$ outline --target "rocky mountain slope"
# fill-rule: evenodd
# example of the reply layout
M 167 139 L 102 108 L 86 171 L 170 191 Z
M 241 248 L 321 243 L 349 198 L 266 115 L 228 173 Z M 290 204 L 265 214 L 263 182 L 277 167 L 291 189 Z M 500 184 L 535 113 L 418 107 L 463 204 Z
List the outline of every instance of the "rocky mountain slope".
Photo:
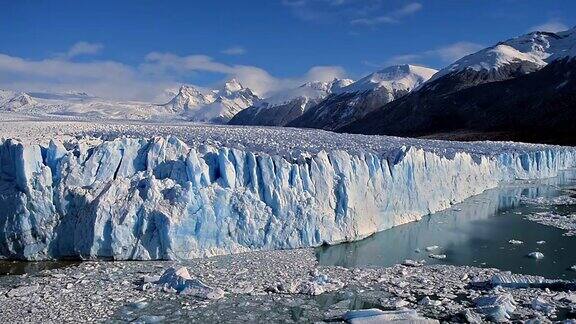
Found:
M 317 82 L 305 84 L 298 88 L 264 100 L 260 103 L 241 112 L 231 120 L 229 124 L 249 125 L 288 126 L 310 128 L 320 128 L 330 130 L 344 126 L 364 116 L 368 113 L 395 99 L 405 95 L 432 77 L 436 70 L 418 66 L 408 65 L 390 66 L 385 69 L 371 74 L 355 82 L 348 80 L 335 80 L 330 83 Z
M 576 28 L 560 33 L 550 33 L 536 32 L 506 41 L 463 58 L 439 72 L 416 91 L 405 97 L 390 103 L 354 123 L 338 129 L 342 132 L 407 136 L 425 136 L 454 139 L 495 139 L 576 144 L 576 137 L 571 130 L 576 121 L 576 64 L 574 57 L 576 42 Z
M 344 88 L 339 92 L 327 98 L 307 111 L 300 117 L 289 123 L 288 126 L 325 129 L 330 130 L 339 128 L 363 117 L 383 105 L 407 94 L 432 77 L 438 71 L 428 68 L 411 65 L 399 65 L 389 67 L 369 75 Z
M 284 126 L 305 113 L 309 108 L 314 106 L 330 95 L 336 93 L 340 93 L 343 89 L 354 82 L 348 79 L 336 79 L 331 82 L 308 82 L 296 88 L 287 90 L 265 99 L 253 106 L 242 111 L 232 118 L 229 124 L 240 125 L 254 125 L 277 126 Z

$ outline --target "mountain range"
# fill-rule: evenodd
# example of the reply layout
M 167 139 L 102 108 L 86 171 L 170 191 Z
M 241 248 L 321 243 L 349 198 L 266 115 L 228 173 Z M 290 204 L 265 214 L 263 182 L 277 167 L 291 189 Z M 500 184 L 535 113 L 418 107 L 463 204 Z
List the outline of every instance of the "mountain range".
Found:
M 338 92 L 331 95 L 289 123 L 287 126 L 313 128 L 319 128 L 329 130 L 334 130 L 362 118 L 371 112 L 385 104 L 406 95 L 421 85 L 433 76 L 437 71 L 433 69 L 411 65 L 390 66 L 385 69 L 371 74 L 349 85 Z
M 415 92 L 389 103 L 360 119 L 338 129 L 342 132 L 467 140 L 507 140 L 576 144 L 576 136 L 573 131 L 576 120 L 576 37 L 576 27 L 559 33 L 535 32 L 502 42 L 461 59 L 441 70 Z
M 238 112 L 254 104 L 260 100 L 250 89 L 243 87 L 236 79 L 231 79 L 218 89 L 206 89 L 185 85 L 181 86 L 179 90 L 167 89 L 166 94 L 174 97 L 169 102 L 161 104 L 133 101 L 118 101 L 91 96 L 85 93 L 19 92 L 7 90 L 0 90 L 0 110 L 37 115 L 53 115 L 82 118 L 121 119 L 161 121 L 175 120 L 199 122 L 226 123 Z
M 285 126 L 308 111 L 309 108 L 316 106 L 327 97 L 333 94 L 342 93 L 345 88 L 354 82 L 349 79 L 336 79 L 330 82 L 308 82 L 296 88 L 287 90 L 260 101 L 259 103 L 240 112 L 231 119 L 230 124 L 244 125 Z
M 235 79 L 231 79 L 225 83 L 222 88 L 213 90 L 200 90 L 192 86 L 185 85 L 181 87 L 177 95 L 171 101 L 164 105 L 169 111 L 185 116 L 188 120 L 202 122 L 226 123 L 235 115 L 241 111 L 257 103 L 260 99 L 251 89 L 245 87 Z
M 228 80 L 221 86 L 212 90 L 183 84 L 178 90 L 166 89 L 171 98 L 168 102 L 159 104 L 130 101 L 114 101 L 74 92 L 63 93 L 21 92 L 0 89 L 0 110 L 31 114 L 69 116 L 81 118 L 104 118 L 143 119 L 155 121 L 173 120 L 244 125 L 282 126 L 325 129 L 341 132 L 466 140 L 492 139 L 576 144 L 576 136 L 572 130 L 576 120 L 576 28 L 557 33 L 534 32 L 504 41 L 466 56 L 438 71 L 417 65 L 398 65 L 384 68 L 356 81 L 348 79 L 335 79 L 329 82 L 314 81 L 262 98 L 235 79 Z

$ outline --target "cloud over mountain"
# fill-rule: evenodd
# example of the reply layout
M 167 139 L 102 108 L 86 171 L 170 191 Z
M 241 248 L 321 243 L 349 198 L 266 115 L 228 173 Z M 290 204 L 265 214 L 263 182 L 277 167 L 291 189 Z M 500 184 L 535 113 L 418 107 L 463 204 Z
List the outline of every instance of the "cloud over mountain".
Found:
M 210 56 L 198 54 L 181 56 L 170 53 L 153 52 L 146 55 L 142 62 L 134 66 L 111 60 L 95 60 L 78 62 L 71 60 L 77 56 L 98 53 L 104 46 L 80 42 L 71 47 L 66 54 L 55 57 L 34 60 L 0 53 L 0 88 L 30 91 L 73 91 L 87 92 L 97 96 L 119 99 L 144 100 L 153 100 L 162 94 L 166 88 L 176 87 L 193 77 L 196 73 L 210 73 L 223 80 L 234 77 L 261 95 L 265 95 L 312 80 L 331 80 L 345 75 L 343 68 L 335 66 L 320 66 L 312 67 L 302 75 L 284 78 L 275 77 L 267 71 L 256 66 L 224 63 L 216 60 Z

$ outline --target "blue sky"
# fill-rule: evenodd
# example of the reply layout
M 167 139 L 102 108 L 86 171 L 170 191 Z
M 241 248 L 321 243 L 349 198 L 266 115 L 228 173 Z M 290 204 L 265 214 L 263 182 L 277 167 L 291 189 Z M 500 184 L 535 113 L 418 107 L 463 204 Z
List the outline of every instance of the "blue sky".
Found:
M 576 1 L 487 0 L 481 1 L 321 0 L 176 1 L 106 1 L 53 1 L 1 0 L 3 4 L 0 13 L 0 87 L 31 91 L 86 91 L 95 95 L 129 99 L 154 100 L 162 95 L 162 90 L 185 82 L 202 86 L 212 86 L 234 76 L 264 95 L 310 80 L 343 77 L 357 78 L 390 64 L 410 63 L 439 68 L 466 54 L 499 41 L 536 29 L 557 30 L 575 26 Z

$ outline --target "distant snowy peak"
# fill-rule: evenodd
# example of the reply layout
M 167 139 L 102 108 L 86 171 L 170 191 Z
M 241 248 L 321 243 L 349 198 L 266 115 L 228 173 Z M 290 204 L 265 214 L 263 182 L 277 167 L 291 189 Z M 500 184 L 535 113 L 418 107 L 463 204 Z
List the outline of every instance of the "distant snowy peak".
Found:
M 549 57 L 547 61 L 551 62 L 555 60 L 562 59 L 567 57 L 572 59 L 576 57 L 576 26 L 570 29 L 562 32 L 555 33 L 558 38 L 556 42 L 556 47 L 553 54 Z
M 289 122 L 286 126 L 312 128 L 320 128 L 328 130 L 332 130 L 348 124 L 383 106 L 388 103 L 407 94 L 425 82 L 437 72 L 436 70 L 414 65 L 396 65 L 373 73 L 353 83 L 333 91 L 333 95 L 329 96 L 306 111 L 300 116 Z
M 344 88 L 353 83 L 353 81 L 348 79 L 335 79 L 329 82 L 316 81 L 305 83 L 298 87 L 286 90 L 269 97 L 258 102 L 254 105 L 241 111 L 230 120 L 230 124 L 245 125 L 283 126 L 294 120 L 329 96 L 334 93 L 338 93 Z
M 576 27 L 566 31 L 557 33 L 543 32 L 537 31 L 508 40 L 466 56 L 438 72 L 431 80 L 435 80 L 445 75 L 466 70 L 470 70 L 478 72 L 485 71 L 489 72 L 513 65 L 519 66 L 524 65 L 523 70 L 527 73 L 538 70 L 554 60 L 564 58 L 568 56 L 574 57 L 576 41 Z
M 295 100 L 298 100 L 304 102 L 316 101 L 321 100 L 333 93 L 338 93 L 355 81 L 348 79 L 335 79 L 329 82 L 315 81 L 305 83 L 298 87 L 283 91 L 263 100 L 262 104 L 266 105 L 268 107 L 272 107 L 287 104 Z
M 229 102 L 240 107 L 245 108 L 253 104 L 260 99 L 250 88 L 245 87 L 239 82 L 235 79 L 232 79 L 227 82 L 224 85 L 221 90 L 213 90 L 215 97 L 214 102 Z
M 186 85 L 180 87 L 177 95 L 169 102 L 165 106 L 170 108 L 174 112 L 181 112 L 192 109 L 196 107 L 208 104 L 214 101 L 214 98 L 208 93 L 204 93 L 200 91 L 194 87 Z
M 333 93 L 337 93 L 341 92 L 340 90 L 345 88 L 354 83 L 354 80 L 350 79 L 334 79 L 331 83 L 331 90 Z
M 1 105 L 13 98 L 16 94 L 16 92 L 9 90 L 0 89 L 0 105 Z
M 232 93 L 240 91 L 247 88 L 244 88 L 240 82 L 239 82 L 234 78 L 225 83 L 222 89 L 224 92 L 228 93 Z
M 174 113 L 183 113 L 189 118 L 194 121 L 213 122 L 226 122 L 240 111 L 256 103 L 259 99 L 257 95 L 250 89 L 245 87 L 235 79 L 231 79 L 224 84 L 221 88 L 212 90 L 199 89 L 188 85 L 183 85 L 176 96 L 164 106 Z
M 370 91 L 380 88 L 385 88 L 390 91 L 404 91 L 409 92 L 428 80 L 438 71 L 436 70 L 420 66 L 410 65 L 398 65 L 394 66 L 391 66 L 371 74 L 346 87 L 342 88 L 341 92 L 349 93 Z
M 12 94 L 12 96 L 7 96 L 6 98 L 0 99 L 2 101 L 2 109 L 5 110 L 14 111 L 22 109 L 22 108 L 31 107 L 39 103 L 26 93 L 14 93 L 10 91 L 4 91 L 0 96 L 4 97 L 4 95 L 8 95 Z

